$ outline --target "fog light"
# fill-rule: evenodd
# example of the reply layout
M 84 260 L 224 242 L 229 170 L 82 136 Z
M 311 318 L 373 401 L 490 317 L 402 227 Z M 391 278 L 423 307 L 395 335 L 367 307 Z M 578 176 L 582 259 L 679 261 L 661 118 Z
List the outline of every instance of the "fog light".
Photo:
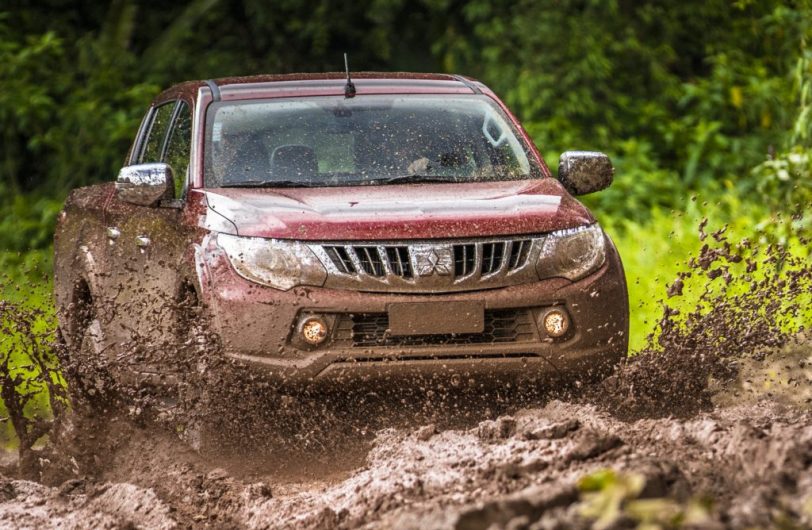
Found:
M 300 321 L 299 330 L 301 336 L 304 341 L 311 345 L 318 345 L 324 342 L 328 335 L 328 327 L 326 323 L 322 318 L 315 316 L 309 316 L 304 318 Z
M 557 309 L 551 309 L 543 315 L 542 321 L 545 332 L 550 336 L 556 338 L 563 336 L 568 330 L 570 326 L 570 321 L 568 315 L 564 311 Z

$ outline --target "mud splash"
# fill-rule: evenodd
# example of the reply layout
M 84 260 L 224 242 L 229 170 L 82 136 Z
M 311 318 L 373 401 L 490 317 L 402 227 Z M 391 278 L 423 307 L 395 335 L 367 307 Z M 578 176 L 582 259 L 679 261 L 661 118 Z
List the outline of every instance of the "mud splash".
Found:
M 704 233 L 704 220 L 700 227 L 700 239 L 704 243 L 698 255 L 690 259 L 668 290 L 669 300 L 662 302 L 663 314 L 644 351 L 634 353 L 615 374 L 587 394 L 591 400 L 625 418 L 677 416 L 685 417 L 711 408 L 714 392 L 734 382 L 742 367 L 764 359 L 765 355 L 794 343 L 806 341 L 805 329 L 812 320 L 812 264 L 807 256 L 792 255 L 786 248 L 774 245 L 761 246 L 745 239 L 733 245 L 728 239 L 723 228 L 711 234 Z M 801 238 L 801 244 L 808 248 L 810 241 Z M 680 302 L 683 297 L 690 297 L 688 303 Z
M 238 528 L 591 528 L 622 528 L 645 524 L 714 528 L 767 527 L 800 528 L 812 526 L 812 349 L 805 328 L 811 318 L 812 266 L 806 256 L 791 255 L 783 247 L 729 242 L 723 230 L 702 236 L 704 247 L 671 285 L 660 322 L 646 349 L 632 357 L 606 381 L 583 388 L 527 392 L 506 388 L 495 391 L 432 387 L 428 381 L 405 390 L 355 390 L 323 395 L 282 395 L 273 385 L 225 360 L 203 326 L 186 326 L 132 339 L 127 355 L 89 366 L 86 359 L 49 337 L 47 328 L 24 324 L 31 318 L 11 304 L 0 305 L 2 322 L 42 347 L 47 367 L 28 379 L 52 385 L 58 400 L 49 443 L 39 447 L 27 440 L 17 466 L 8 466 L 0 483 L 0 525 L 72 528 L 92 526 L 160 528 L 197 527 Z M 128 364 L 159 361 L 174 363 L 176 375 L 169 387 L 151 379 L 118 382 L 110 375 Z M 52 355 L 59 356 L 66 379 L 86 385 L 74 398 L 74 413 L 65 414 Z M 161 310 L 200 322 L 193 300 L 165 300 Z M 13 375 L 10 388 L 35 388 Z M 189 447 L 203 439 L 209 444 L 201 453 Z M 104 318 L 104 309 L 85 318 Z

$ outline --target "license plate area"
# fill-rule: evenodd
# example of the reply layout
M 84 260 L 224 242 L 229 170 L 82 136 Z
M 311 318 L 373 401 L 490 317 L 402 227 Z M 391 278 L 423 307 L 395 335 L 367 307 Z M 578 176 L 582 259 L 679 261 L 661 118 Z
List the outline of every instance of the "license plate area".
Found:
M 456 301 L 452 302 L 429 302 L 395 303 L 387 305 L 390 334 L 394 336 L 480 333 L 484 332 L 484 304 L 479 301 Z

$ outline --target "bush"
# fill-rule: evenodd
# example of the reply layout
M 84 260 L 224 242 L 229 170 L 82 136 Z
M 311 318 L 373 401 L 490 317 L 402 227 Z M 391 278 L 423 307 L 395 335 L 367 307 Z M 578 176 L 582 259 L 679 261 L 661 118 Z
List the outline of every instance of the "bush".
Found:
M 5 205 L 0 204 L 0 249 L 15 252 L 23 252 L 32 249 L 41 249 L 50 247 L 52 239 L 57 216 L 62 206 L 62 200 L 47 197 L 18 194 L 13 196 Z

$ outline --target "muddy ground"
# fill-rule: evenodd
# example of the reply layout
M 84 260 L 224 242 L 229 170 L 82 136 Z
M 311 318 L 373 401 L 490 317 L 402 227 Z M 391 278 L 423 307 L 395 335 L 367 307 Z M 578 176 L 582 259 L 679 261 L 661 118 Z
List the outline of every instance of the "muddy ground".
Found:
M 607 384 L 569 396 L 566 400 L 544 397 L 471 404 L 464 396 L 425 397 L 407 402 L 370 400 L 358 410 L 340 400 L 321 409 L 322 418 L 313 422 L 312 410 L 299 419 L 303 437 L 274 442 L 262 449 L 215 455 L 193 451 L 178 436 L 153 422 L 138 422 L 130 416 L 108 418 L 91 433 L 78 432 L 83 449 L 73 456 L 73 477 L 49 475 L 49 462 L 40 462 L 40 481 L 0 478 L 0 526 L 10 528 L 443 528 L 451 529 L 526 528 L 632 527 L 650 520 L 664 525 L 679 519 L 692 528 L 810 528 L 812 520 L 812 347 L 799 343 L 741 368 L 736 379 L 713 392 L 711 406 L 680 416 L 630 418 L 623 405 L 594 398 Z M 332 423 L 320 431 L 305 428 L 321 421 Z M 592 477 L 594 492 L 585 491 L 584 477 Z

